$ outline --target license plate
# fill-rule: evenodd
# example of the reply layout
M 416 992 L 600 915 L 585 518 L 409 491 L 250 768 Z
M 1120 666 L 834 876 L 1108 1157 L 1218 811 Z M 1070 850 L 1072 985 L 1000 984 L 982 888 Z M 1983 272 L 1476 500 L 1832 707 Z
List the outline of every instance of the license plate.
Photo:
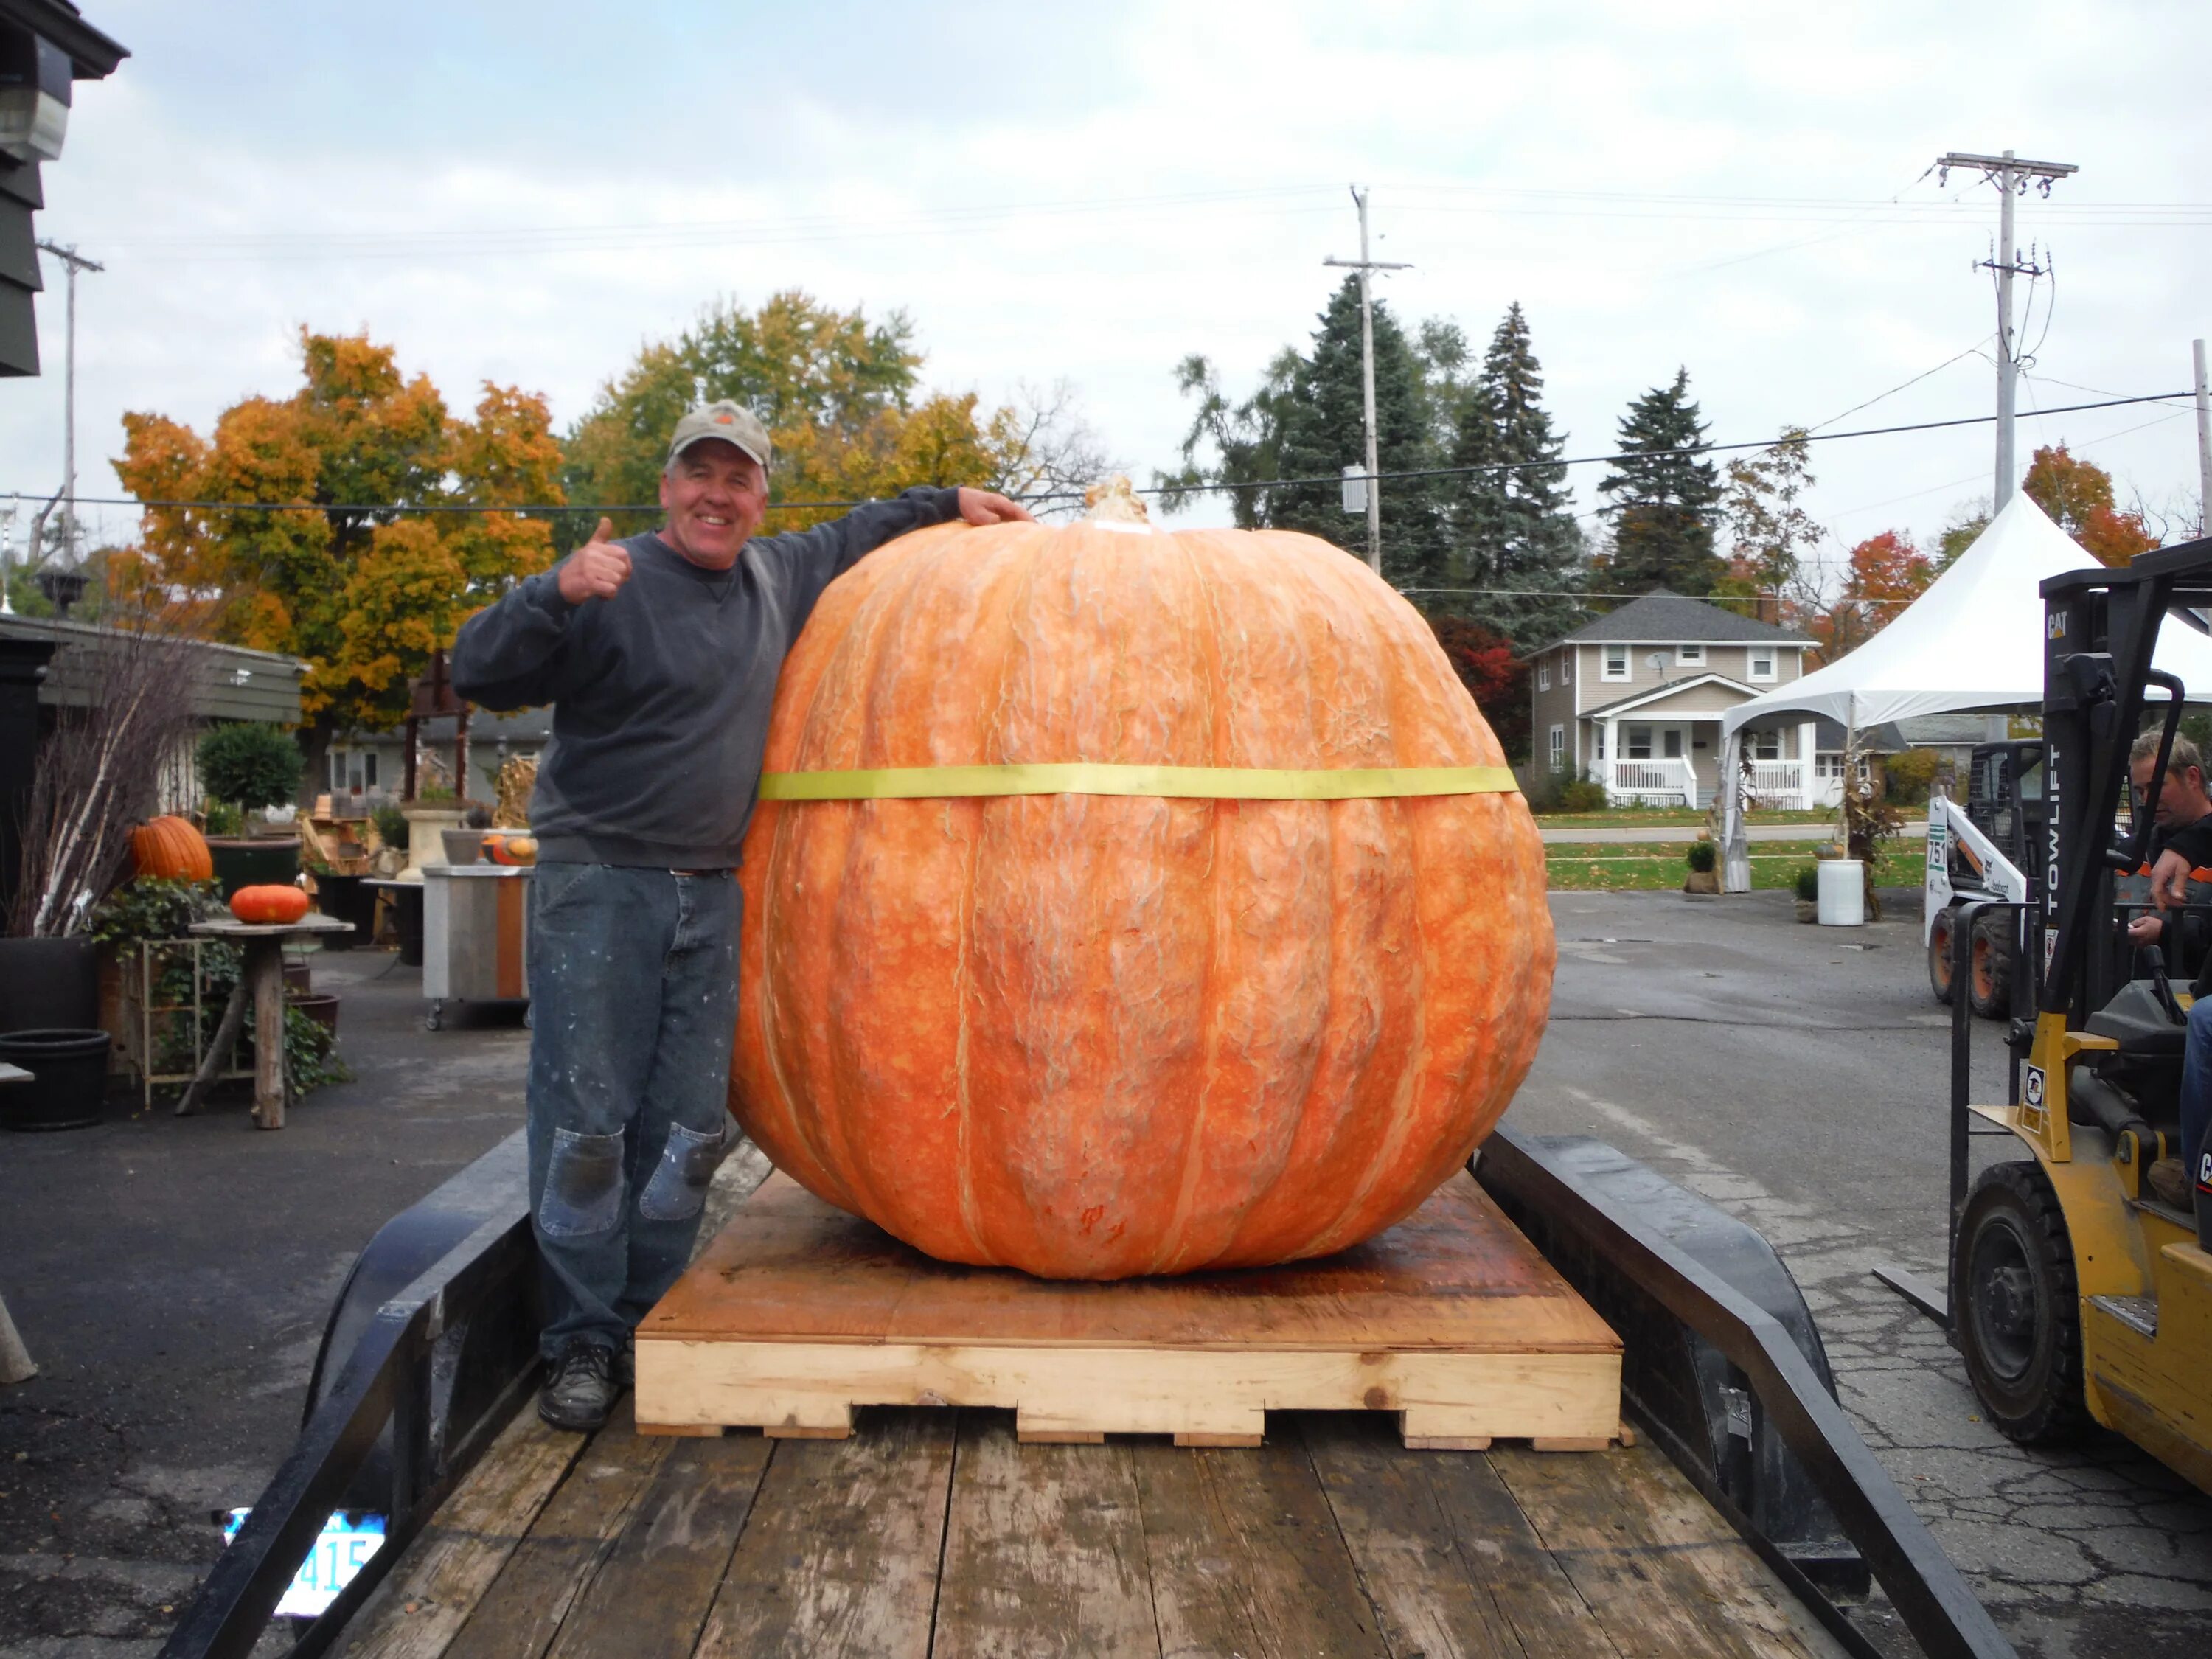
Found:
M 386 1516 L 371 1513 L 339 1511 L 327 1517 L 324 1528 L 276 1608 L 277 1615 L 311 1618 L 319 1616 L 386 1541 Z M 225 1540 L 234 1538 L 252 1511 L 243 1508 L 231 1510 L 224 1526 Z

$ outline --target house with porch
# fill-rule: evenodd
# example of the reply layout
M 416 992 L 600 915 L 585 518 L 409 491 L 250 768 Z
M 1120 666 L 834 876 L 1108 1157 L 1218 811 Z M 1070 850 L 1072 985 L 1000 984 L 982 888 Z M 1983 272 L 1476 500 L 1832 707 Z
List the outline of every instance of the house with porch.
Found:
M 1612 803 L 1708 805 L 1717 786 L 1723 712 L 1802 675 L 1812 640 L 1698 599 L 1655 589 L 1531 653 L 1534 766 L 1601 781 Z M 1772 806 L 1808 808 L 1832 805 L 1841 797 L 1841 729 L 1829 734 L 1833 750 L 1822 748 L 1820 721 L 1747 734 L 1746 743 L 1756 796 Z

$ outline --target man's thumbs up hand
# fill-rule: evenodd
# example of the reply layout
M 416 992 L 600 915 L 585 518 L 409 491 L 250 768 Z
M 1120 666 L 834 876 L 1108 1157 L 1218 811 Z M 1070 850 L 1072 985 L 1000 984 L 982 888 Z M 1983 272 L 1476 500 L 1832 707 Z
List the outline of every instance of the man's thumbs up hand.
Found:
M 610 519 L 602 516 L 592 538 L 569 556 L 560 566 L 556 579 L 560 594 L 572 605 L 580 605 L 588 599 L 608 599 L 616 593 L 630 575 L 631 562 L 628 550 L 611 541 L 613 527 Z

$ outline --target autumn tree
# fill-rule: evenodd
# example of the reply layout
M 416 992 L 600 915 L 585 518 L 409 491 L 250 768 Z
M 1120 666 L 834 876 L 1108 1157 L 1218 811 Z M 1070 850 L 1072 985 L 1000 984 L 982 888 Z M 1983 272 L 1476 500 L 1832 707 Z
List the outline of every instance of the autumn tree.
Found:
M 1427 618 L 1456 675 L 1468 690 L 1510 760 L 1528 758 L 1530 748 L 1532 716 L 1528 659 L 1516 652 L 1510 639 L 1480 622 L 1462 617 L 1431 613 Z
M 1619 425 L 1619 447 L 1623 453 L 1598 489 L 1613 500 L 1613 562 L 1609 581 L 1622 592 L 1639 592 L 1662 586 L 1681 594 L 1705 595 L 1725 569 L 1715 550 L 1715 532 L 1722 492 L 1712 463 L 1701 457 L 1706 431 L 1698 406 L 1688 395 L 1686 369 L 1681 369 L 1670 386 L 1653 388 L 1636 399 Z
M 860 307 L 841 311 L 787 289 L 750 311 L 727 301 L 712 305 L 674 339 L 645 343 L 629 366 L 608 383 L 563 443 L 568 495 L 580 509 L 561 526 L 563 546 L 580 541 L 595 526 L 601 505 L 654 503 L 670 432 L 687 408 L 726 398 L 748 407 L 769 428 L 775 450 L 770 501 L 872 500 L 919 484 L 976 484 L 1012 494 L 1079 490 L 1112 469 L 1065 381 L 1043 389 L 1018 386 L 1008 404 L 986 412 L 975 394 L 924 393 L 911 320 L 901 311 L 872 323 Z M 771 528 L 798 528 L 837 514 L 835 509 L 775 512 Z M 657 509 L 613 516 L 625 534 L 655 527 L 661 520 Z
M 209 632 L 232 642 L 304 659 L 301 739 L 311 777 L 320 775 L 331 739 L 343 730 L 388 728 L 404 714 L 408 684 L 469 615 L 518 576 L 544 568 L 553 555 L 550 529 L 542 518 L 441 509 L 520 507 L 559 501 L 561 455 L 542 397 L 486 382 L 471 421 L 456 417 L 426 375 L 404 375 L 392 349 L 361 336 L 301 331 L 302 385 L 288 398 L 250 397 L 222 411 L 208 437 L 158 413 L 125 414 L 125 454 L 115 465 L 126 489 L 142 501 L 208 501 L 238 506 L 145 508 L 139 547 L 111 561 L 110 585 L 186 596 Z
M 1726 572 L 1713 585 L 1715 598 L 1740 597 L 1765 603 L 1763 613 L 1757 606 L 1741 607 L 1765 620 L 1781 620 L 1785 607 L 1802 608 L 1812 590 L 1802 557 L 1826 532 L 1801 503 L 1804 494 L 1816 481 L 1809 468 L 1809 438 L 1802 428 L 1785 428 L 1774 446 L 1729 462 L 1722 507 L 1731 538 Z
M 2022 491 L 2089 554 L 2106 567 L 2125 567 L 2136 555 L 2160 545 L 2140 512 L 2116 509 L 2112 477 L 2093 463 L 2072 457 L 2063 443 L 2038 448 L 2021 485 Z
M 1863 645 L 1892 621 L 1934 580 L 1938 573 L 1936 563 L 1921 552 L 1907 532 L 1888 530 L 1863 540 L 1850 550 L 1845 578 L 1834 599 L 1808 617 L 1808 630 L 1818 643 L 1823 662 L 1832 662 Z

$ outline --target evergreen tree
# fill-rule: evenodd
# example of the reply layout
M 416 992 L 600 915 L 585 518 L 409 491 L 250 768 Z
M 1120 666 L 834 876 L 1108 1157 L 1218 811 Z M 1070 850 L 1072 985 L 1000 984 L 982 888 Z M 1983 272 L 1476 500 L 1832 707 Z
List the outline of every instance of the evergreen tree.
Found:
M 1321 316 L 1310 355 L 1301 357 L 1282 410 L 1277 463 L 1283 478 L 1317 477 L 1328 483 L 1287 486 L 1270 493 L 1268 520 L 1272 526 L 1308 532 L 1365 556 L 1364 518 L 1343 513 L 1340 477 L 1344 467 L 1364 465 L 1364 426 L 1360 313 L 1357 279 L 1347 278 Z M 1372 307 L 1379 471 L 1387 474 L 1437 465 L 1423 362 L 1384 302 Z M 1435 480 L 1386 477 L 1381 484 L 1383 576 L 1396 588 L 1438 589 L 1456 586 Z M 1417 592 L 1413 597 L 1425 604 L 1433 596 Z
M 1497 629 L 1524 652 L 1568 632 L 1583 613 L 1579 603 L 1564 595 L 1577 586 L 1583 546 L 1559 457 L 1565 440 L 1554 434 L 1540 398 L 1543 379 L 1524 314 L 1516 301 L 1494 331 L 1479 374 L 1457 398 L 1449 460 L 1455 466 L 1499 468 L 1462 475 L 1449 481 L 1449 523 L 1469 587 L 1516 590 L 1516 594 L 1490 592 L 1469 596 L 1464 611 Z
M 1686 368 L 1670 386 L 1654 388 L 1634 401 L 1619 427 L 1620 447 L 1627 458 L 1616 463 L 1599 489 L 1613 499 L 1615 555 L 1610 585 L 1626 592 L 1663 586 L 1690 596 L 1709 594 L 1725 568 L 1714 550 L 1717 510 L 1722 493 L 1713 465 L 1692 453 L 1705 443 L 1706 431 L 1698 404 L 1688 398 Z

